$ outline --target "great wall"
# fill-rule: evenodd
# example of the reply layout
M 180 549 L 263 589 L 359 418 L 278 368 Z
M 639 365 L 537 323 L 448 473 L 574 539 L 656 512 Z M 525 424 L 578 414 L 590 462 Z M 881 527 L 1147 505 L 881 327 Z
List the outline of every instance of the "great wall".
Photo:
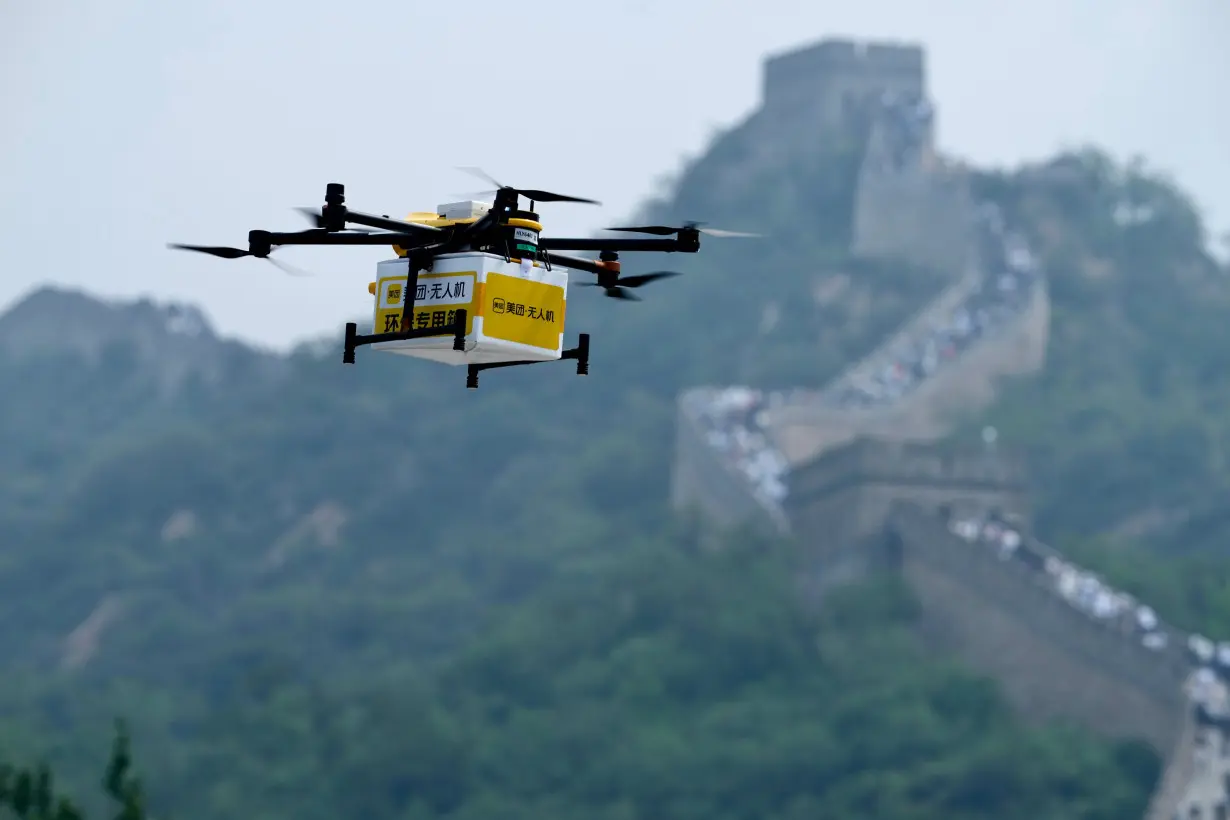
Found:
M 784 497 L 774 497 L 723 453 L 707 415 L 721 393 L 715 386 L 686 390 L 679 398 L 672 502 L 678 509 L 698 512 L 713 525 L 760 524 L 791 535 L 809 559 L 808 589 L 816 593 L 877 566 L 901 572 L 921 601 L 921 637 L 996 679 L 1012 704 L 1028 719 L 1073 721 L 1110 737 L 1142 739 L 1156 750 L 1165 765 L 1146 816 L 1150 820 L 1181 816 L 1225 817 L 1220 776 L 1198 763 L 1198 730 L 1186 686 L 1190 670 L 1179 634 L 1161 651 L 1080 611 L 1040 580 L 1040 571 L 973 545 L 954 534 L 948 521 L 991 511 L 1017 517 L 1028 551 L 1039 562 L 1058 555 L 1029 535 L 1029 507 L 1022 461 L 990 440 L 980 449 L 956 449 L 940 443 L 957 420 L 975 415 L 994 399 L 997 380 L 1036 373 L 1044 365 L 1050 316 L 1045 274 L 1040 269 L 1014 310 L 894 399 L 857 407 L 833 398 L 852 386 L 871 383 L 904 345 L 919 338 L 977 293 L 993 285 L 996 272 L 987 244 L 986 209 L 971 199 L 965 169 L 936 155 L 932 119 L 924 118 L 913 160 L 902 167 L 894 155 L 892 133 L 872 116 L 855 196 L 851 250 L 857 257 L 904 258 L 952 273 L 952 284 L 912 321 L 821 391 L 776 395 L 759 418 L 763 437 L 786 470 Z M 798 148 L 843 128 L 887 96 L 927 102 L 925 54 L 916 46 L 830 40 L 766 60 L 761 106 L 743 127 L 755 130 L 789 121 Z

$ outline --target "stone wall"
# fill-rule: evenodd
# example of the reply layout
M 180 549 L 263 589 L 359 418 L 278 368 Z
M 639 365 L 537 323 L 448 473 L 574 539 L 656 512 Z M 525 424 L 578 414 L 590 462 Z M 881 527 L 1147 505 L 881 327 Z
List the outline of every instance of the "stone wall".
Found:
M 711 449 L 681 396 L 673 494 L 676 506 L 698 509 L 719 527 L 758 519 L 792 531 L 809 558 L 804 587 L 817 593 L 881 566 L 895 567 L 908 580 L 922 604 L 921 637 L 997 679 L 1011 702 L 1030 720 L 1069 720 L 1110 736 L 1139 738 L 1149 742 L 1168 763 L 1147 814 L 1148 820 L 1170 817 L 1193 781 L 1193 728 L 1182 684 L 1186 667 L 1177 648 L 1160 654 L 1073 609 L 1027 568 L 951 536 L 937 511 L 944 506 L 958 513 L 993 508 L 1029 517 L 1022 465 L 1003 452 L 948 454 L 924 444 L 946 436 L 956 421 L 982 410 L 993 400 L 999 379 L 1035 372 L 1043 366 L 1051 308 L 1044 281 L 1021 316 L 932 376 L 893 407 L 852 413 L 807 399 L 776 414 L 769 433 L 793 467 L 785 511 L 769 512 L 752 497 L 750 486 Z M 767 139 L 758 162 L 780 161 L 822 140 L 851 138 L 859 101 L 886 91 L 926 96 L 926 58 L 918 47 L 830 40 L 766 60 L 762 104 L 748 125 L 762 135 L 781 135 L 771 150 Z M 851 251 L 864 257 L 904 257 L 976 281 L 971 205 L 964 171 L 937 158 L 929 143 L 922 166 L 902 173 L 866 157 L 855 195 Z M 866 150 L 877 150 L 874 127 Z
M 1147 815 L 1149 819 L 1168 817 L 1186 793 L 1194 772 L 1192 712 L 1182 686 L 1189 669 L 1179 637 L 1162 653 L 1144 648 L 1139 639 L 1076 610 L 1022 562 L 1001 560 L 993 550 L 958 539 L 949 532 L 940 511 L 963 513 L 995 509 L 1029 519 L 1023 460 L 1009 452 L 973 451 L 863 438 L 836 449 L 793 472 L 787 511 L 797 540 L 808 560 L 803 585 L 814 596 L 878 567 L 900 571 L 920 601 L 919 636 L 938 651 L 953 654 L 998 681 L 1007 698 L 1024 718 L 1034 723 L 1057 720 L 1078 724 L 1107 736 L 1148 742 L 1166 762 Z M 1056 553 L 1032 540 L 1029 548 L 1044 556 Z
M 789 483 L 790 491 L 785 508 L 793 530 L 801 538 L 810 533 L 824 533 L 824 540 L 835 546 L 860 542 L 882 531 L 893 504 L 906 500 L 935 512 L 945 507 L 957 513 L 996 509 L 1028 519 L 1027 484 L 1023 463 L 1006 453 L 988 454 L 937 450 L 931 446 L 862 437 L 792 472 Z
M 1180 652 L 1159 653 L 1146 649 L 1138 641 L 1082 614 L 1039 581 L 1039 575 L 1015 561 L 1001 561 L 993 551 L 962 541 L 948 533 L 939 517 L 914 505 L 895 505 L 889 516 L 888 535 L 899 552 L 901 570 L 923 605 L 922 630 L 928 640 L 996 678 L 1021 715 L 1036 721 L 1060 719 L 1078 723 L 1107 736 L 1147 740 L 1165 760 L 1171 755 L 1183 733 L 1185 660 Z
M 682 394 L 677 402 L 676 449 L 671 481 L 672 507 L 680 511 L 692 510 L 701 513 L 704 519 L 722 528 L 744 525 L 763 526 L 779 531 L 786 529 L 786 522 L 765 509 L 750 492 L 746 481 L 706 443 L 695 408 L 710 391 L 698 388 Z
M 802 464 L 861 435 L 901 441 L 934 441 L 947 435 L 957 421 L 983 411 L 994 400 L 1000 380 L 1037 372 L 1044 362 L 1048 341 L 1050 314 L 1050 304 L 1045 281 L 1039 281 L 1029 305 L 1020 316 L 964 354 L 960 360 L 940 370 L 897 403 L 881 408 L 854 412 L 814 402 L 787 407 L 770 416 L 770 437 L 791 464 Z
M 852 243 L 851 250 L 855 255 L 867 258 L 905 259 L 942 271 L 961 272 L 974 229 L 972 218 L 973 211 L 967 176 L 963 171 L 940 165 L 921 169 L 908 169 L 890 172 L 877 169 L 875 158 L 869 153 L 855 190 Z
M 996 509 L 1028 519 L 1024 460 L 1009 452 L 990 453 L 860 438 L 793 473 L 787 512 L 802 549 L 833 569 L 850 557 L 849 544 L 883 552 L 885 557 L 862 561 L 866 565 L 886 560 L 901 571 L 922 602 L 922 632 L 930 640 L 997 678 L 1022 713 L 1034 719 L 1066 718 L 1107 734 L 1145 738 L 1167 757 L 1181 734 L 1182 683 L 1187 666 L 1180 650 L 1158 653 L 1074 609 L 1019 561 L 1001 561 L 993 551 L 961 541 L 949 533 L 939 510 L 944 507 L 957 513 Z M 888 541 L 876 547 L 877 534 Z

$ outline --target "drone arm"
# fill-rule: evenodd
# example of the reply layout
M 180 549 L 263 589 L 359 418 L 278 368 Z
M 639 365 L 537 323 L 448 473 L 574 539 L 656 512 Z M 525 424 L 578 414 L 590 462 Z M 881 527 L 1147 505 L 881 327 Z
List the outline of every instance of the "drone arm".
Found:
M 347 209 L 345 217 L 345 222 L 405 234 L 438 235 L 443 232 L 441 228 L 359 212 Z
M 620 252 L 679 252 L 694 253 L 699 250 L 699 241 L 691 242 L 679 238 L 661 239 L 611 239 L 542 237 L 538 244 L 541 249 L 549 251 L 560 250 L 592 250 L 599 251 L 606 250 Z
M 312 231 L 286 233 L 257 231 L 251 231 L 249 235 L 249 243 L 254 249 L 263 245 L 267 247 L 291 245 L 344 246 L 378 246 L 397 245 L 404 248 L 415 248 L 433 241 L 421 235 L 402 233 L 343 234 Z
M 588 259 L 555 253 L 549 253 L 543 252 L 542 254 L 550 264 L 558 264 L 563 267 L 601 275 L 609 270 L 596 260 Z

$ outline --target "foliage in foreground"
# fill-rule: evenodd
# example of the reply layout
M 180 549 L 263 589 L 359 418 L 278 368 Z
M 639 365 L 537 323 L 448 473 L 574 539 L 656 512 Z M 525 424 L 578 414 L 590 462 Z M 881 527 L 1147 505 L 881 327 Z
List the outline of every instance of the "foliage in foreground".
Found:
M 75 802 L 58 791 L 55 779 L 49 766 L 42 762 L 31 768 L 16 767 L 0 761 L 0 813 L 6 812 L 18 820 L 84 820 L 85 815 Z M 112 746 L 111 756 L 101 783 L 104 793 L 117 806 L 110 816 L 115 820 L 145 820 L 144 799 L 141 781 L 132 774 L 129 735 L 123 723 L 118 723 Z
M 991 683 L 924 655 L 909 635 L 916 604 L 896 579 L 880 578 L 834 593 L 816 615 L 805 616 L 786 593 L 790 567 L 769 548 L 693 557 L 663 542 L 645 541 L 578 564 L 431 676 L 366 682 L 359 671 L 346 687 L 317 687 L 297 675 L 267 680 L 210 717 L 195 743 L 167 750 L 175 760 L 160 762 L 151 798 L 178 818 L 291 817 L 313 820 L 342 816 L 534 820 L 664 818 L 728 820 L 862 816 L 916 820 L 1063 817 L 1103 820 L 1141 814 L 1159 769 L 1155 755 L 1134 744 L 1107 744 L 1070 729 L 1022 730 Z

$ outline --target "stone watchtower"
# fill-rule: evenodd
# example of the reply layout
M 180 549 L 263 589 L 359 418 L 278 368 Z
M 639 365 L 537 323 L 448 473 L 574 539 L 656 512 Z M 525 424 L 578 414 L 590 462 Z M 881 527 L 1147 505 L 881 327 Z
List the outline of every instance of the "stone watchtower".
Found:
M 904 441 L 892 441 L 862 437 L 797 467 L 791 474 L 786 513 L 814 572 L 827 578 L 849 576 L 884 558 L 878 551 L 894 504 L 908 502 L 930 510 L 948 509 L 958 515 L 995 509 L 1028 520 L 1027 484 L 1023 460 L 1011 453 L 979 449 L 966 449 Z
M 762 108 L 757 117 L 772 127 L 778 139 L 815 141 L 853 139 L 863 152 L 854 205 L 852 252 L 862 257 L 903 259 L 960 275 L 968 259 L 973 217 L 965 176 L 936 157 L 933 107 L 927 93 L 925 56 L 921 46 L 830 40 L 769 58 L 764 64 Z M 908 161 L 902 164 L 903 140 L 909 140 Z
M 763 66 L 762 111 L 765 115 L 785 117 L 808 111 L 818 137 L 829 136 L 852 125 L 850 114 L 860 100 L 887 92 L 905 96 L 925 96 L 924 54 L 919 46 L 868 44 L 833 39 L 767 58 Z

